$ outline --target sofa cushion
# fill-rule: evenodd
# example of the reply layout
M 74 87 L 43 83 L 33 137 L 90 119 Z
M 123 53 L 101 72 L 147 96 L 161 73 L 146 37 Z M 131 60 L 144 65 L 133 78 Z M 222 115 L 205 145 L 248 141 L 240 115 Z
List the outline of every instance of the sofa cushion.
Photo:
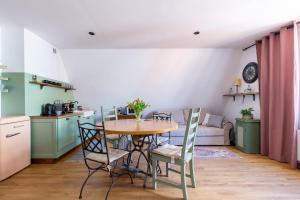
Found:
M 213 127 L 209 127 L 201 125 L 200 125 L 197 132 L 197 137 L 201 137 L 214 136 L 224 136 L 224 129 Z
M 180 124 L 178 124 L 178 129 L 175 129 L 177 130 L 171 132 L 171 137 L 184 137 L 186 128 L 186 125 Z M 166 133 L 161 136 L 168 137 L 168 133 Z
M 206 125 L 209 119 L 210 115 L 209 113 L 206 113 L 203 121 L 202 120 L 202 125 Z
M 198 137 L 213 136 L 224 136 L 224 129 L 213 127 L 209 127 L 201 125 L 198 128 L 196 136 Z M 177 130 L 171 132 L 171 137 L 184 137 L 185 133 L 186 127 L 185 125 L 179 125 Z M 166 133 L 161 136 L 165 137 L 168 137 L 168 133 Z
M 199 124 L 200 126 L 203 122 L 207 112 L 202 109 L 201 110 L 201 111 L 199 119 Z
M 224 118 L 223 116 L 214 115 L 210 115 L 207 124 L 206 122 L 206 126 L 211 127 L 215 127 L 220 128 L 222 127 L 222 123 Z

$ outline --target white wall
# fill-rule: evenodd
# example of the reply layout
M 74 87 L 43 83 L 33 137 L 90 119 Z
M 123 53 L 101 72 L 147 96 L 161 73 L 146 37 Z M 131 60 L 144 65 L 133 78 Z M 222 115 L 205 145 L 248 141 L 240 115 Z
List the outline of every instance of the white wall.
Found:
M 230 121 L 234 122 L 236 117 L 241 117 L 240 110 L 246 108 L 252 107 L 255 111 L 254 112 L 254 117 L 256 118 L 260 118 L 259 96 L 256 96 L 256 100 L 254 102 L 252 96 L 246 96 L 244 103 L 242 97 L 236 97 L 236 98 L 235 102 L 231 97 L 223 97 L 224 110 L 223 113 L 226 117 Z M 257 48 L 253 47 L 243 52 L 240 59 L 238 66 L 238 68 L 235 73 L 228 77 L 231 81 L 231 84 L 228 85 L 227 90 L 224 90 L 224 93 L 228 93 L 229 88 L 232 87 L 235 92 L 235 88 L 232 84 L 234 79 L 237 78 L 241 78 L 242 82 L 242 84 L 239 91 L 243 92 L 247 87 L 249 84 L 245 83 L 242 77 L 242 72 L 245 66 L 250 62 L 257 62 L 256 49 Z M 258 92 L 259 91 L 258 80 L 251 84 L 250 83 L 250 87 L 251 87 L 253 91 Z
M 2 63 L 2 29 L 0 25 L 0 66 Z M 1 116 L 1 92 L 0 94 L 0 118 Z M 1 75 L 2 71 L 0 68 L 0 73 Z M 1 85 L 1 80 L 0 83 Z
M 223 110 L 222 99 L 222 93 L 231 80 L 227 80 L 235 71 L 240 57 L 241 51 L 230 49 L 121 49 L 112 49 L 102 50 L 62 50 L 62 57 L 70 79 L 77 89 L 74 96 L 79 100 L 80 104 L 99 110 L 101 105 L 108 106 L 116 105 L 121 106 L 125 105 L 134 98 L 139 97 L 150 103 L 151 107 L 148 111 L 156 109 L 175 109 L 196 106 L 204 107 L 214 113 L 220 114 Z
M 8 22 L 1 22 L 2 36 L 1 38 L 2 42 L 2 62 L 3 64 L 8 66 L 9 67 L 6 71 L 13 72 L 17 72 L 24 71 L 24 32 L 23 27 L 20 26 L 16 24 Z
M 0 63 L 8 66 L 9 67 L 3 71 L 8 72 L 25 72 L 30 73 L 65 82 L 69 82 L 62 60 L 60 56 L 59 50 L 57 50 L 57 54 L 53 54 L 52 48 L 56 48 L 50 44 L 36 35 L 27 30 L 24 30 L 24 27 L 15 23 L 1 19 L 0 24 L 1 29 L 0 42 Z M 0 95 L 0 114 L 1 112 L 1 93 Z
M 25 72 L 45 77 L 65 82 L 69 82 L 63 63 L 61 59 L 59 50 L 55 47 L 28 30 L 26 28 L 24 31 L 24 38 L 25 46 L 24 44 L 25 66 Z M 56 53 L 53 53 L 53 48 L 56 48 Z

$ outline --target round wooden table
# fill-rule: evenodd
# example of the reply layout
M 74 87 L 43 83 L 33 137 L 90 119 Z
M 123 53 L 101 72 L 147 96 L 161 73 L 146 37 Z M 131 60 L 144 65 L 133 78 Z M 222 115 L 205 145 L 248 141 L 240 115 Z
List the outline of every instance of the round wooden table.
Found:
M 106 121 L 104 122 L 105 132 L 108 134 L 120 134 L 124 135 L 125 134 L 135 136 L 141 136 L 159 134 L 165 133 L 167 132 L 176 130 L 178 128 L 178 124 L 176 122 L 167 120 L 142 120 L 137 122 L 135 119 L 126 119 L 122 120 L 118 120 Z
M 151 176 L 151 162 L 150 155 L 151 147 L 153 144 L 157 146 L 157 137 L 154 137 L 155 135 L 160 134 L 167 133 L 167 132 L 176 130 L 178 128 L 178 124 L 176 122 L 168 120 L 145 120 L 137 121 L 134 119 L 126 119 L 122 120 L 113 120 L 104 122 L 105 133 L 108 134 L 131 135 L 133 147 L 130 151 L 130 156 L 129 160 L 131 160 L 133 152 L 139 152 L 139 157 L 137 163 L 135 167 L 130 167 L 130 161 L 127 166 L 129 170 L 135 173 L 141 173 L 145 175 L 144 182 L 144 187 L 146 187 L 147 176 Z M 147 163 L 147 171 L 144 171 L 139 168 L 139 163 L 141 156 L 144 157 Z M 145 145 L 146 143 L 148 146 L 145 150 Z M 147 151 L 147 154 L 144 152 Z

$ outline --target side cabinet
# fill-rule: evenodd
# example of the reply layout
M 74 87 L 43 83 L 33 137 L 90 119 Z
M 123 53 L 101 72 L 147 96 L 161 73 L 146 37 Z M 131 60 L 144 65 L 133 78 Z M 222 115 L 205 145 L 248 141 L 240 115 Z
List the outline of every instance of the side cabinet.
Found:
M 236 119 L 236 147 L 242 151 L 246 153 L 260 153 L 260 120 L 249 120 L 239 119 L 240 118 Z
M 54 159 L 58 158 L 80 144 L 81 143 L 78 126 L 77 120 L 81 121 L 85 121 L 91 123 L 95 123 L 95 117 L 93 116 L 88 117 L 74 116 L 68 116 L 60 118 L 42 118 L 44 117 L 36 118 L 31 118 L 31 124 L 32 128 L 31 131 L 32 135 L 31 140 L 31 149 L 32 147 L 31 156 L 34 159 L 43 159 L 45 158 Z

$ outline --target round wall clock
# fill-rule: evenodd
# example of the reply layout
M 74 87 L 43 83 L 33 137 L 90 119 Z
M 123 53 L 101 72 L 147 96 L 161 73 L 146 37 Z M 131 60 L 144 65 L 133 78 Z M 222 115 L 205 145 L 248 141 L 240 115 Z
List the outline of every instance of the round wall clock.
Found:
M 246 83 L 252 83 L 256 81 L 258 77 L 258 64 L 254 62 L 251 62 L 247 64 L 244 69 L 242 73 L 243 78 Z

